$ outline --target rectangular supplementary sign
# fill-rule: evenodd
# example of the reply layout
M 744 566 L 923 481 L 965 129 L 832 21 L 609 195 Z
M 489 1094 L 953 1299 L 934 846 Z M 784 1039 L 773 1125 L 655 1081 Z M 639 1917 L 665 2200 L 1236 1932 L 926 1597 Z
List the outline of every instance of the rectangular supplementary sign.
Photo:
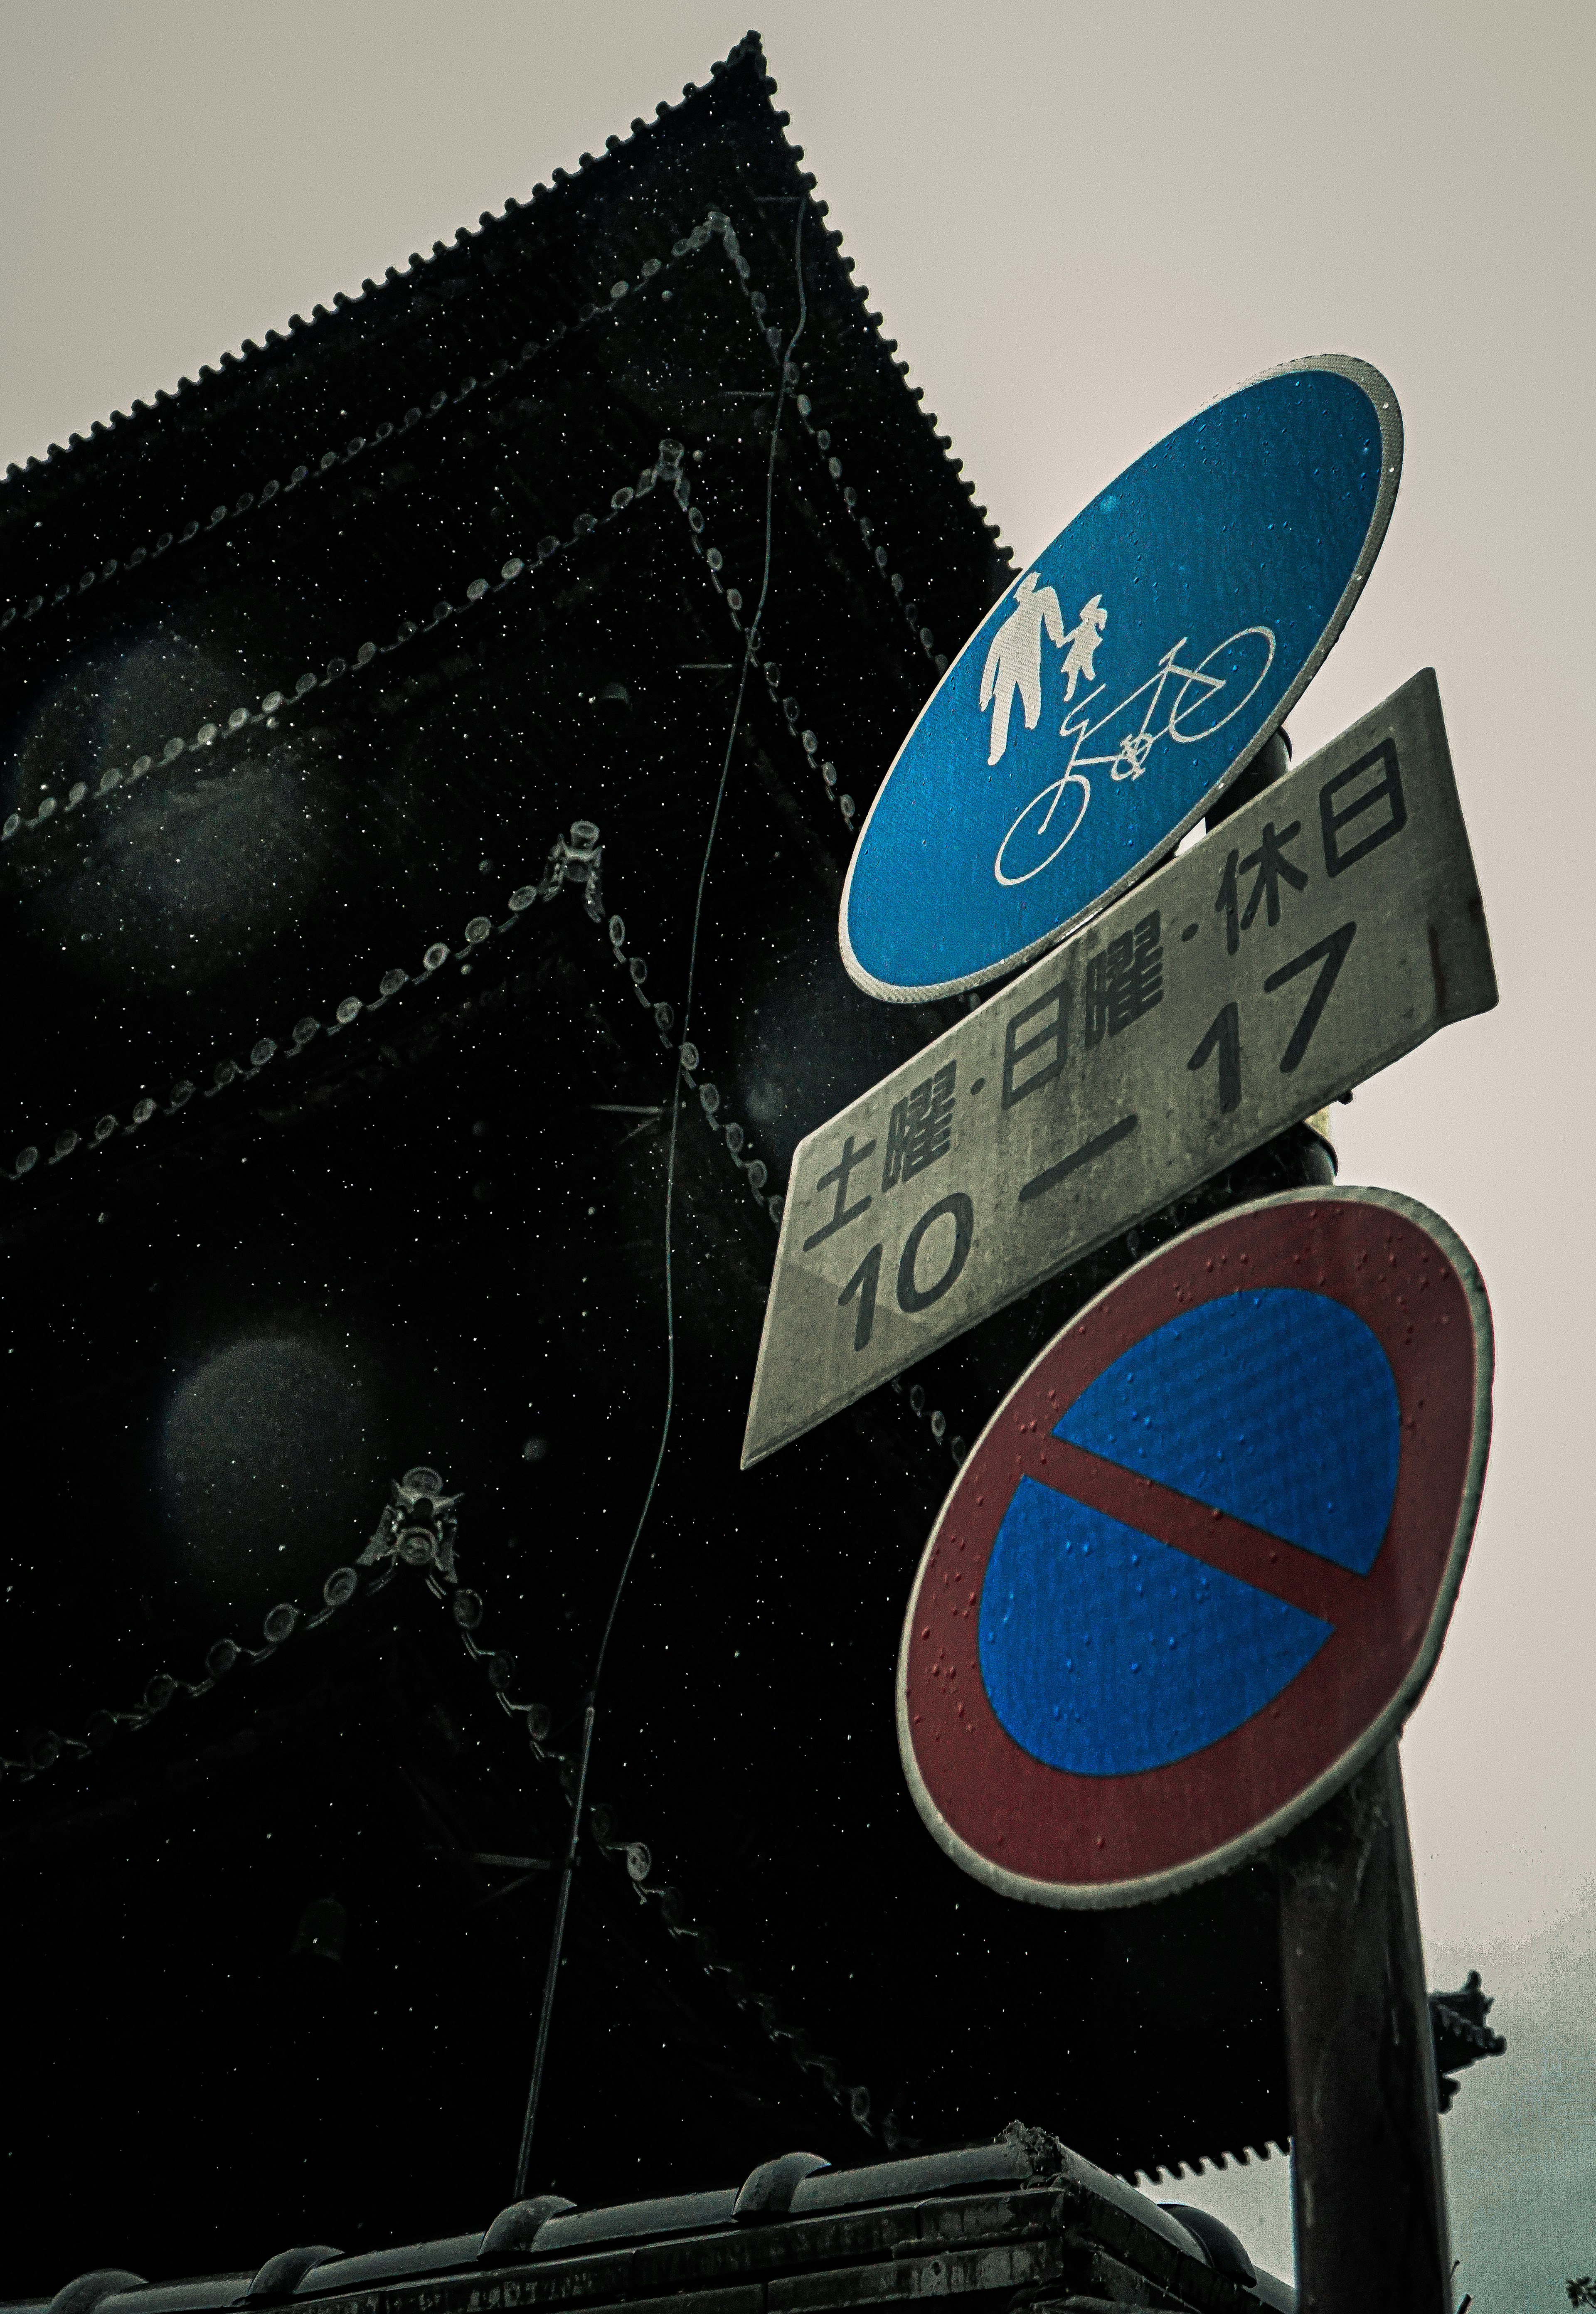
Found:
M 745 1468 L 1411 1050 L 1443 1026 L 1493 1007 L 1497 997 L 1484 913 L 1454 783 L 1436 683 L 1427 669 L 1328 746 L 1270 787 L 800 1144 L 793 1161 L 744 1447 Z

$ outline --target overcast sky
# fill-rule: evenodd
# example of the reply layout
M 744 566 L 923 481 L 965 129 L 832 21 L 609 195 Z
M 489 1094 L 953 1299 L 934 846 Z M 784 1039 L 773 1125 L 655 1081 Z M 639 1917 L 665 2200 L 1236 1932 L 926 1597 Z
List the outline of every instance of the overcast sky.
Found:
M 943 4 L 938 0 L 770 0 L 759 18 L 783 105 L 885 322 L 1018 554 L 1030 554 L 1141 451 L 1221 391 L 1294 354 L 1356 352 L 1390 376 L 1406 415 L 1406 465 L 1390 534 L 1361 606 L 1292 720 L 1299 760 L 1427 664 L 1436 667 L 1496 952 L 1501 1009 L 1445 1033 L 1338 1110 L 1345 1179 L 1392 1185 L 1436 1207 L 1463 1235 L 1485 1271 L 1497 1327 L 1496 1437 L 1474 1556 L 1442 1665 L 1403 1744 L 1425 1927 L 1441 1972 L 1479 1959 L 1514 2052 L 1469 2078 L 1449 2130 L 1464 2276 L 1480 2308 L 1559 2304 L 1562 2274 L 1596 2268 L 1596 2047 L 1592 2035 L 1596 1586 L 1589 1477 L 1592 1110 L 1587 1014 L 1591 801 L 1592 67 L 1596 13 L 1588 1 L 1442 5 Z M 0 464 L 27 456 L 497 208 L 708 70 L 746 22 L 701 0 L 419 6 L 408 0 L 0 1 Z M 1278 2173 L 1247 2203 L 1262 2254 L 1282 2259 Z M 1492 2198 L 1495 2165 L 1533 2151 L 1539 2202 Z

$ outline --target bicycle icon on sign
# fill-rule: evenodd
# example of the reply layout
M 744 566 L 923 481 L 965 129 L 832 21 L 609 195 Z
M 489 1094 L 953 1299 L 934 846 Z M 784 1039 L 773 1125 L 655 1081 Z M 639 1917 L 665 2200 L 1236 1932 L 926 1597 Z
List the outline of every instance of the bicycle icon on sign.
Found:
M 1274 632 L 1265 626 L 1250 626 L 1224 640 L 1192 667 L 1180 662 L 1186 637 L 1163 654 L 1152 676 L 1094 720 L 1092 710 L 1107 686 L 1100 684 L 1064 718 L 1060 735 L 1073 741 L 1068 769 L 1029 800 L 1005 833 L 993 862 L 994 878 L 1003 887 L 1015 887 L 1044 872 L 1062 853 L 1082 825 L 1092 794 L 1088 771 L 1107 769 L 1115 783 L 1142 778 L 1160 741 L 1189 746 L 1210 737 L 1239 714 L 1265 682 L 1275 655 Z M 1080 790 L 1071 822 L 1044 858 L 1024 866 L 1027 849 L 1047 841 L 1068 790 Z M 1107 733 L 1115 738 L 1107 752 L 1084 754 L 1087 743 Z M 1139 721 L 1127 729 L 1128 720 L 1145 700 Z M 1222 712 L 1218 711 L 1221 693 L 1229 698 Z

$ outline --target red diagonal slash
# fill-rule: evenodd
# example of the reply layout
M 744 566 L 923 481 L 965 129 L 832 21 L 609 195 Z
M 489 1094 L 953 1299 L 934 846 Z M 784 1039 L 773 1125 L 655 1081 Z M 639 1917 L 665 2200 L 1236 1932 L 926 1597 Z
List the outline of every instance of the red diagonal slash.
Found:
M 1367 1578 L 1133 1471 L 1051 1436 L 1036 1433 L 1017 1443 L 1014 1469 L 1104 1515 L 1338 1627 L 1351 1601 L 1367 1589 Z

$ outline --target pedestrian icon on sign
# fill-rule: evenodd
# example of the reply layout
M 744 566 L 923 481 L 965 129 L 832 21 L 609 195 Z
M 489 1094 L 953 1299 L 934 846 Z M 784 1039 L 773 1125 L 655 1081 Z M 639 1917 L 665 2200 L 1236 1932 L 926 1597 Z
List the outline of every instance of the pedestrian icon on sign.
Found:
M 1107 612 L 1102 605 L 1100 595 L 1095 595 L 1082 606 L 1077 625 L 1064 640 L 1068 649 L 1062 673 L 1065 681 L 1065 704 L 1074 700 L 1079 677 L 1083 676 L 1089 684 L 1095 682 L 1094 654 L 1107 622 Z
M 1060 601 L 1052 587 L 1037 587 L 1037 574 L 1033 570 L 1021 578 L 1013 611 L 994 633 L 982 676 L 979 695 L 980 710 L 993 710 L 988 763 L 997 764 L 1006 749 L 1014 692 L 1018 689 L 1027 730 L 1036 729 L 1041 710 L 1041 650 L 1043 628 L 1061 649 L 1066 640 Z

